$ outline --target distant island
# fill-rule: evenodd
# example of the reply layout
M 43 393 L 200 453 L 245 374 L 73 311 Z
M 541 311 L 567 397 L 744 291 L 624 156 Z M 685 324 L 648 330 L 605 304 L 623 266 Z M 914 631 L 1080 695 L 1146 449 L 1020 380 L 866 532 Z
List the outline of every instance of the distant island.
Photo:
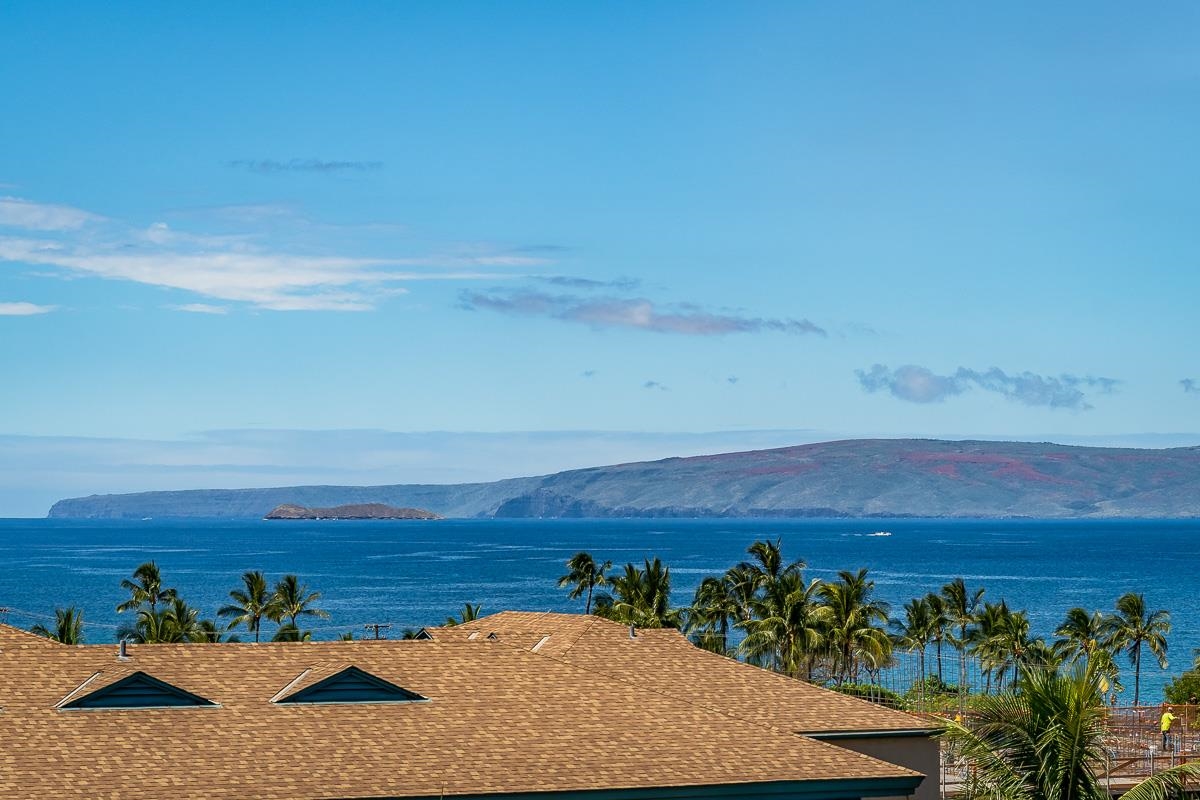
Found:
M 339 505 L 380 503 L 425 509 L 448 518 L 774 517 L 1088 518 L 1200 518 L 1200 447 L 1157 449 L 1076 447 L 1047 443 L 894 439 L 840 441 L 773 449 L 613 465 L 483 483 L 449 485 L 329 486 L 171 491 L 83 497 L 59 501 L 48 512 L 52 518 L 93 519 L 196 518 L 258 519 L 280 504 L 305 504 L 324 516 Z
M 264 519 L 271 520 L 431 520 L 444 519 L 440 515 L 422 509 L 410 508 L 399 508 L 380 503 L 342 505 L 326 508 L 313 508 L 292 504 L 281 504 L 265 515 Z

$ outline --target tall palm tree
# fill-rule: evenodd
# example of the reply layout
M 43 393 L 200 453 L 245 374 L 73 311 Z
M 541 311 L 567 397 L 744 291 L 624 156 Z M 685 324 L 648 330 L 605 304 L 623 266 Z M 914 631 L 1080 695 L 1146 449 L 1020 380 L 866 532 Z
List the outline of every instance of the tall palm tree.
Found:
M 975 622 L 975 615 L 985 591 L 982 587 L 974 592 L 969 592 L 963 579 L 959 577 L 942 587 L 941 593 L 945 603 L 945 612 L 950 623 L 958 627 L 958 636 L 952 641 L 959 652 L 959 689 L 960 701 L 967 689 L 966 685 L 967 679 L 966 651 L 970 626 Z
M 596 601 L 596 614 L 619 622 L 645 628 L 678 627 L 682 624 L 683 612 L 670 606 L 670 570 L 662 564 L 659 558 L 644 560 L 644 569 L 630 563 L 626 565 L 623 573 L 609 579 L 613 594 L 600 594 Z
M 868 570 L 862 569 L 855 573 L 843 570 L 835 582 L 822 584 L 818 591 L 828 609 L 827 642 L 835 661 L 836 682 L 857 681 L 859 662 L 865 659 L 872 663 L 884 663 L 891 651 L 891 641 L 880 625 L 886 625 L 889 618 L 889 607 L 887 603 L 873 599 L 874 581 L 867 579 Z
M 320 592 L 310 592 L 306 584 L 301 584 L 298 576 L 289 573 L 276 583 L 270 603 L 271 619 L 277 623 L 287 619 L 292 628 L 299 632 L 298 618 L 302 616 L 326 619 L 330 617 L 328 613 L 312 606 L 321 596 Z
M 1018 691 L 980 698 L 970 730 L 959 723 L 946 721 L 944 736 L 972 768 L 963 796 L 969 800 L 981 800 L 1002 797 L 1008 800 L 1105 800 L 1108 796 L 1094 766 L 1104 763 L 1105 709 L 1097 677 L 1086 664 L 1077 663 L 1071 672 L 1064 674 L 1056 670 L 1027 667 L 1021 669 Z M 1164 800 L 1182 791 L 1185 778 L 1200 776 L 1200 763 L 1192 763 L 1158 773 L 1122 795 L 1125 800 Z
M 1082 660 L 1095 666 L 1095 672 L 1102 682 L 1101 691 L 1107 691 L 1111 686 L 1120 688 L 1119 671 L 1113 658 L 1111 649 L 1106 645 L 1106 631 L 1105 616 L 1099 611 L 1090 612 L 1080 607 L 1074 607 L 1067 611 L 1063 621 L 1053 633 L 1057 638 L 1053 646 L 1057 657 L 1069 662 Z
M 1002 684 L 1008 662 L 996 651 L 995 638 L 1003 626 L 1005 617 L 1009 612 L 1006 604 L 1002 601 L 998 603 L 984 602 L 975 615 L 975 624 L 969 629 L 968 640 L 971 654 L 977 659 L 985 679 L 985 693 L 991 693 L 994 679 L 998 688 Z
M 232 629 L 244 624 L 248 631 L 252 632 L 256 643 L 260 641 L 261 622 L 264 617 L 270 618 L 273 612 L 273 595 L 269 592 L 266 578 L 261 571 L 247 571 L 242 575 L 243 588 L 230 591 L 229 595 L 234 603 L 223 606 L 217 611 L 218 617 L 234 617 L 228 624 L 228 629 Z
M 132 579 L 123 579 L 120 586 L 131 594 L 130 599 L 119 604 L 116 608 L 118 613 L 134 610 L 138 610 L 147 604 L 152 613 L 156 611 L 159 602 L 170 602 L 176 595 L 176 590 L 163 587 L 160 570 L 154 560 L 140 565 L 133 571 Z
M 66 608 L 56 609 L 54 627 L 50 629 L 41 624 L 34 625 L 31 629 L 32 633 L 54 640 L 63 644 L 75 645 L 84 643 L 82 611 L 73 606 Z
M 181 598 L 175 597 L 163 611 L 166 620 L 169 637 L 168 641 L 179 642 L 195 642 L 202 643 L 211 641 L 208 629 L 202 623 L 198 610 L 190 606 Z
M 1082 659 L 1087 660 L 1101 647 L 1104 634 L 1104 615 L 1097 611 L 1090 613 L 1082 607 L 1073 607 L 1067 611 L 1062 622 L 1054 632 L 1054 636 L 1058 637 L 1054 644 L 1065 659 L 1072 661 Z
M 697 588 L 692 605 L 688 610 L 686 628 L 696 635 L 696 643 L 704 649 L 725 654 L 729 649 L 729 630 L 742 620 L 743 606 L 739 583 L 732 570 L 720 577 L 706 576 Z
M 893 631 L 895 645 L 918 654 L 919 674 L 919 699 L 923 700 L 926 682 L 925 663 L 926 651 L 935 637 L 937 622 L 933 609 L 927 597 L 913 599 L 904 606 L 904 618 L 891 621 L 890 626 Z
M 1143 646 L 1147 647 L 1163 669 L 1167 668 L 1167 643 L 1166 636 L 1171 630 L 1170 614 L 1165 609 L 1147 613 L 1144 595 L 1132 592 L 1122 595 L 1116 602 L 1116 614 L 1108 617 L 1105 622 L 1105 642 L 1115 653 L 1126 652 L 1135 671 L 1135 686 L 1134 705 L 1140 705 L 1140 675 Z
M 808 566 L 801 558 L 785 564 L 781 547 L 781 538 L 773 542 L 762 540 L 756 541 L 746 549 L 751 558 L 740 563 L 736 569 L 748 578 L 757 589 L 778 580 L 788 574 L 800 572 Z
M 738 649 L 752 662 L 763 664 L 797 678 L 803 668 L 811 679 L 814 659 L 825 642 L 825 631 L 832 618 L 830 610 L 818 602 L 818 594 L 822 584 L 817 579 L 806 584 L 799 570 L 781 573 L 779 578 L 770 582 L 753 601 L 750 619 L 737 623 L 747 632 Z
M 566 562 L 568 572 L 558 579 L 558 588 L 572 587 L 568 595 L 568 599 L 577 599 L 586 593 L 585 614 L 591 614 L 593 593 L 596 587 L 606 586 L 608 582 L 606 573 L 612 566 L 612 561 L 606 561 L 599 565 L 588 552 L 578 552 Z
M 932 627 L 932 640 L 935 647 L 938 684 L 943 685 L 943 645 L 947 637 L 950 620 L 947 614 L 945 599 L 939 594 L 935 592 L 929 592 L 924 599 L 930 610 Z

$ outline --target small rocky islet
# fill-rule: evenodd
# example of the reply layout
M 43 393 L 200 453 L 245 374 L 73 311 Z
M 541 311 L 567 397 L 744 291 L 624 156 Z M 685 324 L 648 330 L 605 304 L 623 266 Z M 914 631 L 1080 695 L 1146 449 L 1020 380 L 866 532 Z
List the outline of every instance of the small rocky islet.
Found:
M 264 516 L 265 520 L 440 520 L 444 517 L 426 510 L 414 508 L 399 508 L 380 503 L 369 503 L 365 504 L 349 504 L 326 508 L 313 508 L 292 504 L 281 504 Z

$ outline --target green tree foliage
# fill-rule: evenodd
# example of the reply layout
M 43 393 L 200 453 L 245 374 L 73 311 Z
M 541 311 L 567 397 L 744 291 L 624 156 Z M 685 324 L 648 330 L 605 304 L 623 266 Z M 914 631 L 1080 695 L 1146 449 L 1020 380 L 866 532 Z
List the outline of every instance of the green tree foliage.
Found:
M 267 580 L 261 571 L 247 571 L 242 576 L 243 587 L 228 592 L 233 602 L 221 607 L 217 613 L 219 617 L 232 617 L 228 625 L 230 630 L 243 625 L 254 635 L 254 642 L 260 642 L 261 621 L 265 618 L 271 619 L 275 611 L 274 597 L 268 590 Z
M 612 566 L 611 560 L 599 564 L 588 552 L 578 552 L 566 562 L 568 572 L 558 579 L 558 588 L 572 587 L 567 595 L 571 599 L 577 599 L 586 593 L 585 614 L 591 614 L 593 594 L 596 587 L 605 587 L 608 583 L 606 573 Z
M 1069 672 L 1025 666 L 1020 667 L 1016 690 L 976 700 L 971 728 L 947 721 L 944 736 L 971 767 L 963 795 L 967 800 L 982 800 L 999 797 L 1011 800 L 1102 800 L 1108 797 L 1094 766 L 1105 761 L 1103 745 L 1105 711 L 1099 681 L 1093 668 L 1078 662 Z M 1122 796 L 1127 800 L 1164 800 L 1182 791 L 1184 778 L 1200 775 L 1200 762 L 1157 773 Z
M 174 599 L 176 593 L 174 589 L 163 587 L 160 569 L 155 562 L 151 561 L 142 564 L 135 569 L 130 580 L 126 579 L 121 582 L 121 587 L 130 593 L 130 599 L 119 604 L 116 609 L 119 614 L 128 611 L 138 611 L 147 606 L 152 613 L 156 611 L 159 603 L 168 602 Z
M 1166 635 L 1171 631 L 1170 614 L 1163 609 L 1148 613 L 1143 594 L 1131 592 L 1121 596 L 1116 602 L 1116 613 L 1105 620 L 1105 644 L 1115 653 L 1123 652 L 1127 654 L 1135 673 L 1134 705 L 1140 704 L 1140 679 L 1143 649 L 1148 649 L 1157 660 L 1162 670 L 1167 668 L 1167 646 Z
M 322 597 L 320 592 L 310 591 L 307 585 L 301 584 L 298 576 L 289 573 L 276 583 L 269 605 L 271 620 L 281 624 L 285 619 L 292 630 L 299 632 L 298 619 L 303 616 L 324 619 L 329 617 L 328 613 L 313 606 Z M 288 639 L 279 639 L 277 634 L 275 641 L 285 641 Z
M 622 573 L 608 580 L 613 592 L 602 594 L 596 597 L 595 613 L 612 620 L 642 628 L 677 628 L 681 626 L 684 617 L 682 609 L 672 608 L 670 602 L 670 570 L 657 558 L 644 560 L 644 567 L 640 568 L 631 563 L 626 565 Z
M 71 607 L 56 609 L 54 628 L 48 628 L 41 624 L 34 625 L 31 629 L 32 633 L 42 636 L 64 644 L 73 645 L 84 643 L 83 624 L 82 612 L 72 605 Z
M 445 627 L 451 627 L 473 621 L 479 618 L 482 607 L 480 604 L 473 605 L 467 602 L 463 607 L 458 618 L 453 616 L 446 618 Z

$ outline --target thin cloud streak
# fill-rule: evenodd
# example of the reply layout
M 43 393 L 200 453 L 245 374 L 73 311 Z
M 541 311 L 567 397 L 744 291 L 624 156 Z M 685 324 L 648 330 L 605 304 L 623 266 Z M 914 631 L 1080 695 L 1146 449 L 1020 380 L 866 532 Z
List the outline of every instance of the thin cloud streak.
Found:
M 1046 376 L 1026 371 L 1012 374 L 995 367 L 982 371 L 961 367 L 950 375 L 939 375 L 924 366 L 904 365 L 893 370 L 882 364 L 875 364 L 868 370 L 855 370 L 861 388 L 870 393 L 885 391 L 898 399 L 920 404 L 937 403 L 974 389 L 998 394 L 1009 400 L 1030 406 L 1081 411 L 1092 409 L 1084 390 L 1092 389 L 1101 394 L 1111 394 L 1121 382 L 1113 378 L 1064 374 L 1057 376 Z
M 464 253 L 433 254 L 419 257 L 387 257 L 371 258 L 279 252 L 259 245 L 254 234 L 217 235 L 179 231 L 160 221 L 138 229 L 89 212 L 64 206 L 36 204 L 17 198 L 1 198 L 0 224 L 31 231 L 22 236 L 0 234 L 0 261 L 62 270 L 60 277 L 95 277 L 185 291 L 212 300 L 247 304 L 259 309 L 285 311 L 370 311 L 384 298 L 408 292 L 400 284 L 419 281 L 497 281 L 511 278 L 510 269 L 544 267 L 547 259 L 476 248 Z M 42 313 L 52 308 L 8 303 L 8 315 Z M 180 303 L 175 310 L 212 313 L 221 306 L 205 303 Z M 278 207 L 251 206 L 253 212 L 274 214 Z M 78 229 L 96 222 L 85 232 Z
M 688 303 L 662 307 L 645 298 L 585 298 L 573 295 L 559 295 L 530 290 L 501 291 L 494 290 L 490 292 L 464 291 L 460 294 L 460 307 L 469 310 L 487 310 L 505 314 L 543 317 L 588 325 L 596 329 L 613 328 L 693 336 L 713 336 L 770 331 L 800 335 L 809 334 L 826 336 L 825 330 L 806 319 L 774 319 L 709 312 Z
M 299 172 L 332 173 L 350 171 L 373 171 L 382 169 L 383 161 L 326 160 L 312 158 L 304 159 L 293 158 L 288 160 L 262 159 L 238 159 L 227 162 L 227 167 L 240 168 L 262 174 L 273 174 L 287 172 Z
M 170 309 L 183 312 L 212 315 L 226 315 L 229 309 L 227 307 L 201 303 L 184 304 L 169 306 Z
M 14 227 L 37 231 L 69 231 L 79 229 L 90 223 L 102 222 L 105 218 L 80 209 L 64 205 L 42 204 L 11 196 L 0 197 L 0 226 Z
M 567 276 L 539 276 L 537 280 L 544 283 L 565 288 L 585 290 L 593 290 L 610 289 L 620 291 L 631 291 L 639 287 L 641 282 L 631 278 L 620 278 L 612 280 L 599 280 L 581 277 Z
M 49 313 L 57 309 L 57 306 L 51 305 L 42 305 L 26 302 L 0 302 L 0 316 L 31 316 Z

